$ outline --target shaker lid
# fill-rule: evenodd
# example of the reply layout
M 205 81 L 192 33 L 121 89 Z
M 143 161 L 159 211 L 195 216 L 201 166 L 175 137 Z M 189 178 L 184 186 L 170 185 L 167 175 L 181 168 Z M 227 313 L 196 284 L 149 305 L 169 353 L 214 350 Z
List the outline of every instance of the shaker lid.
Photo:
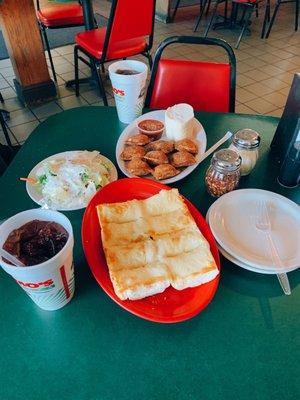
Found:
M 215 152 L 212 158 L 212 162 L 214 166 L 218 169 L 223 172 L 229 171 L 233 171 L 237 170 L 240 166 L 242 161 L 241 158 L 238 153 L 230 149 L 222 149 L 216 152 Z
M 242 129 L 236 132 L 233 137 L 233 143 L 238 147 L 244 149 L 253 149 L 258 147 L 260 143 L 260 138 L 259 134 L 255 131 L 251 129 Z

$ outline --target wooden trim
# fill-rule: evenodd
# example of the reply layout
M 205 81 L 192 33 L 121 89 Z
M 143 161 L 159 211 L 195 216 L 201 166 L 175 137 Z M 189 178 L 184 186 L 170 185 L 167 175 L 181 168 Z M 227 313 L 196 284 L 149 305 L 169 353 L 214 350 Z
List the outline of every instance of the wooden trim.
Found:
M 1 25 L 5 41 L 10 57 L 16 77 L 21 86 L 25 87 L 34 85 L 49 81 L 50 79 L 41 37 L 37 21 L 33 0 L 2 0 L 0 7 Z

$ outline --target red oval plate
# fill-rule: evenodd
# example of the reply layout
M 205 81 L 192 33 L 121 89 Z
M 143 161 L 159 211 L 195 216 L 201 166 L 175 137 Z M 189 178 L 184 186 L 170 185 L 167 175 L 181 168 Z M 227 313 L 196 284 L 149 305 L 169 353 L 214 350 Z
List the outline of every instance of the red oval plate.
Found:
M 129 300 L 123 301 L 118 298 L 115 293 L 110 279 L 102 244 L 100 230 L 100 226 L 96 210 L 97 204 L 121 202 L 134 199 L 144 199 L 156 194 L 163 189 L 171 190 L 171 188 L 160 183 L 146 179 L 138 178 L 126 178 L 112 182 L 96 193 L 87 207 L 83 218 L 82 229 L 82 238 L 84 251 L 91 270 L 96 280 L 103 289 L 115 302 L 128 311 L 140 317 L 151 321 L 163 323 L 173 323 L 183 321 L 191 318 L 203 310 L 211 301 L 216 291 L 219 281 L 219 275 L 213 280 L 205 284 L 192 288 L 179 291 L 171 287 L 167 288 L 163 293 L 158 294 L 139 300 Z M 208 225 L 200 213 L 188 200 L 184 198 L 186 204 L 200 230 L 209 243 L 212 254 L 220 270 L 220 262 L 218 250 L 215 241 Z

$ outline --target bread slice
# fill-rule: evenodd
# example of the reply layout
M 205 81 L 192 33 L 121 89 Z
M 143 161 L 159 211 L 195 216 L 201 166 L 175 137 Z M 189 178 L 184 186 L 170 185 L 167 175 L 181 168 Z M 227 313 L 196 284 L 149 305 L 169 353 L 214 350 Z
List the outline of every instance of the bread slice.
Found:
M 125 299 L 134 300 L 139 299 L 163 292 L 170 284 L 170 278 L 168 270 L 164 264 L 159 262 L 155 262 L 135 268 L 130 267 L 117 271 L 110 270 L 110 275 L 115 292 L 120 299 L 125 300 Z
M 128 299 L 133 300 L 143 298 L 163 291 L 170 285 L 179 290 L 205 283 L 215 278 L 219 272 L 211 253 L 208 243 L 201 233 L 177 189 L 163 190 L 157 194 L 145 200 L 133 200 L 121 203 L 105 204 L 97 206 L 97 211 L 101 227 L 101 237 L 111 280 L 116 294 L 122 300 Z
M 168 257 L 165 261 L 168 266 L 172 278 L 170 283 L 175 289 L 180 290 L 190 287 L 194 287 L 207 282 L 215 278 L 219 272 L 216 266 L 213 258 L 208 247 L 204 246 L 200 246 L 191 251 L 179 254 L 175 256 Z

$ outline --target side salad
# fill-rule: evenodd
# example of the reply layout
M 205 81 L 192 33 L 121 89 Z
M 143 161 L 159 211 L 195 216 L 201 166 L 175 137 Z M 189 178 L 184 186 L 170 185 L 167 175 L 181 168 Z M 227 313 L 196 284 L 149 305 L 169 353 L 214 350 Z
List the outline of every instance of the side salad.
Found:
M 66 158 L 59 158 L 47 161 L 36 171 L 36 184 L 42 195 L 44 203 L 52 208 L 56 206 L 70 208 L 75 207 L 86 206 L 90 199 L 95 193 L 99 189 L 106 185 L 110 180 L 111 169 L 109 164 L 105 162 L 99 152 L 95 151 L 80 151 L 74 152 L 74 156 Z

